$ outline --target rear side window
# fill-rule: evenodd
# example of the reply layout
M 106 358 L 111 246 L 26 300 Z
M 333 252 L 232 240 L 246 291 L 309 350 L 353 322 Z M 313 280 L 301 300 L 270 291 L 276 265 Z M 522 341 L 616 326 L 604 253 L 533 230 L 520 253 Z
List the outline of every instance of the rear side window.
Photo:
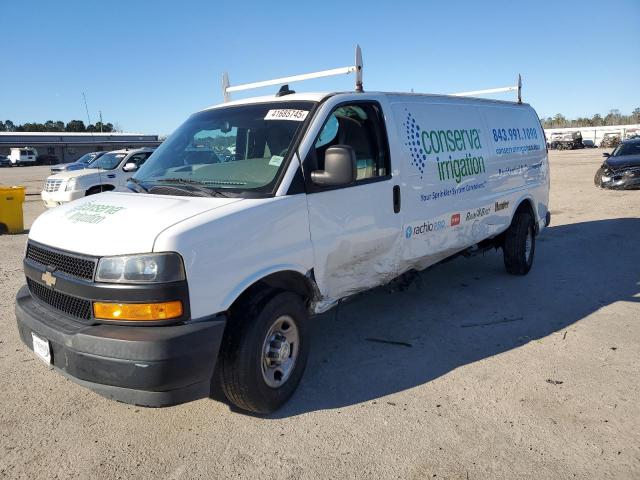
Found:
M 357 181 L 387 176 L 389 172 L 389 157 L 384 128 L 382 122 L 380 109 L 376 104 L 356 103 L 358 104 L 340 106 L 333 111 L 326 121 L 315 143 L 315 147 L 312 157 L 312 169 L 323 169 L 326 150 L 334 145 L 346 145 L 352 147 L 355 153 L 357 161 Z

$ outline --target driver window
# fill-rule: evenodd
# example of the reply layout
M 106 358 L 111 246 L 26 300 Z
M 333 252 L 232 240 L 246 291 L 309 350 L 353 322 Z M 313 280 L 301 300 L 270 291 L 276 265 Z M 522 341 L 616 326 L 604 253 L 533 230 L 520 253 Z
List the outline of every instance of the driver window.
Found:
M 318 169 L 323 169 L 325 152 L 329 147 L 337 145 L 347 145 L 352 147 L 355 153 L 357 162 L 357 180 L 362 180 L 387 176 L 389 171 L 386 145 L 382 128 L 379 109 L 373 104 L 355 104 L 338 107 L 328 118 L 315 143 L 315 156 Z

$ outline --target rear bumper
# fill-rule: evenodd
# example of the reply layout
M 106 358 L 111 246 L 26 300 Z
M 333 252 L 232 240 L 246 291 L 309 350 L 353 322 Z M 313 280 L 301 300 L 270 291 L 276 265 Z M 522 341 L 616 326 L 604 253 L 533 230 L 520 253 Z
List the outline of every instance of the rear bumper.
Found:
M 127 403 L 156 407 L 172 405 L 206 397 L 210 394 L 210 385 L 226 321 L 225 316 L 218 316 L 206 321 L 166 327 L 135 327 L 112 325 L 84 325 L 63 315 L 59 315 L 42 306 L 32 298 L 25 285 L 18 293 L 16 299 L 16 318 L 21 339 L 26 346 L 33 350 L 32 333 L 49 341 L 53 367 L 75 382 L 87 387 L 106 397 Z

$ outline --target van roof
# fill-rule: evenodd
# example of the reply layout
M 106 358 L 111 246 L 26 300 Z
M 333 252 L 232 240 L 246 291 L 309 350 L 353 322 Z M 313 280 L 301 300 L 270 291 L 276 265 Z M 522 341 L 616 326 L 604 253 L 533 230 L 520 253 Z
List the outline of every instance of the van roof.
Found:
M 303 92 L 290 94 L 282 96 L 270 95 L 254 97 L 244 98 L 214 105 L 213 105 L 202 110 L 208 110 L 233 106 L 263 103 L 280 102 L 310 101 L 319 102 L 329 96 L 344 95 L 354 96 L 363 94 L 351 91 L 337 91 L 335 92 Z M 494 104 L 529 105 L 524 102 L 520 104 L 514 101 L 491 99 L 475 97 L 420 93 L 398 92 L 366 91 L 364 94 L 369 94 L 391 96 L 421 97 L 440 98 L 458 101 L 462 103 L 476 102 Z

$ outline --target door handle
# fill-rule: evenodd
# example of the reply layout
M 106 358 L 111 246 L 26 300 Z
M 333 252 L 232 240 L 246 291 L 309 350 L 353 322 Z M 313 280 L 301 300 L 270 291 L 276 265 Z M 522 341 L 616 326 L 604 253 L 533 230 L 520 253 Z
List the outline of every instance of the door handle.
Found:
M 114 178 L 117 176 L 113 174 L 109 174 L 108 173 L 107 178 Z
M 400 189 L 399 185 L 395 185 L 393 188 L 393 201 L 394 213 L 399 213 L 401 208 L 401 196 Z

